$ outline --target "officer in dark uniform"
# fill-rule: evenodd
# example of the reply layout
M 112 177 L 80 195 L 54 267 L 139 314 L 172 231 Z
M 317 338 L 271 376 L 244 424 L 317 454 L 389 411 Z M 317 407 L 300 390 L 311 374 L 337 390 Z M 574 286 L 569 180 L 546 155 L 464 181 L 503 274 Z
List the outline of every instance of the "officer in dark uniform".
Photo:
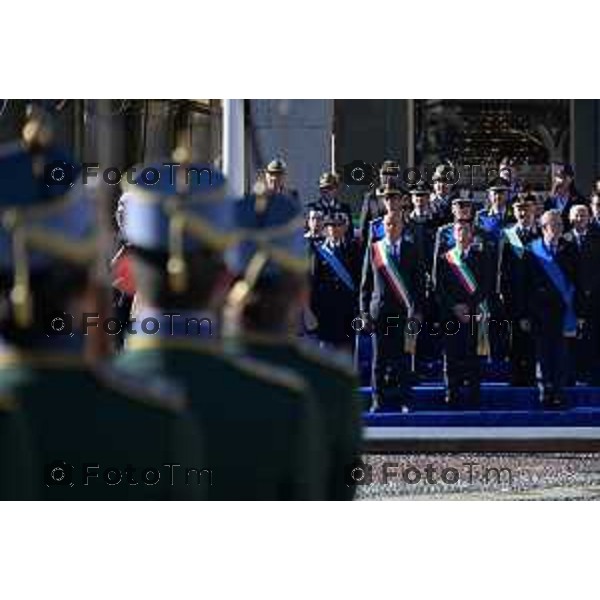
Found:
M 600 363 L 598 353 L 598 345 L 600 321 L 598 310 L 600 303 L 600 234 L 589 227 L 590 217 L 589 210 L 586 205 L 573 205 L 570 211 L 569 218 L 572 228 L 564 235 L 564 239 L 572 245 L 572 251 L 576 258 L 576 298 L 577 312 L 581 320 L 577 338 L 573 342 L 572 352 L 574 359 L 574 369 L 573 376 L 578 381 L 590 383 L 600 381 Z
M 564 406 L 565 401 L 563 390 L 568 381 L 570 373 L 570 360 L 568 340 L 575 337 L 577 329 L 576 294 L 575 284 L 576 278 L 576 266 L 572 245 L 562 237 L 563 229 L 562 213 L 556 209 L 545 212 L 541 219 L 542 236 L 529 244 L 525 259 L 525 296 L 527 303 L 527 319 L 524 323 L 524 327 L 530 326 L 536 342 L 536 354 L 540 399 L 543 405 L 551 408 Z
M 29 498 L 54 499 L 168 499 L 205 498 L 209 477 L 200 485 L 193 479 L 186 485 L 185 468 L 202 470 L 210 467 L 206 462 L 199 433 L 188 414 L 184 395 L 153 375 L 143 381 L 105 365 L 95 365 L 85 360 L 85 312 L 94 309 L 89 267 L 99 248 L 94 237 L 96 209 L 92 192 L 78 181 L 69 188 L 69 173 L 44 176 L 45 166 L 60 161 L 72 165 L 75 177 L 81 169 L 66 153 L 50 145 L 49 132 L 41 116 L 36 116 L 24 129 L 24 142 L 7 143 L 0 148 L 0 252 L 2 309 L 0 313 L 0 400 L 5 413 L 16 406 L 26 419 L 35 452 L 36 468 L 28 472 L 36 486 Z
M 513 209 L 508 202 L 510 187 L 510 182 L 501 177 L 497 177 L 491 181 L 488 187 L 488 207 L 477 212 L 475 220 L 476 225 L 485 233 L 490 243 L 494 245 L 492 260 L 494 271 L 492 275 L 493 281 L 497 281 L 500 256 L 500 242 L 504 229 L 514 223 Z M 489 332 L 492 357 L 497 360 L 503 360 L 508 357 L 510 345 L 510 328 L 505 310 L 498 293 L 494 287 L 489 299 L 490 315 Z
M 505 315 L 510 324 L 510 332 L 511 386 L 535 386 L 535 344 L 529 329 L 523 329 L 522 322 L 526 317 L 526 299 L 524 295 L 527 287 L 525 280 L 524 257 L 528 244 L 539 237 L 541 233 L 535 221 L 534 206 L 534 199 L 528 196 L 522 196 L 513 203 L 514 214 L 517 220 L 516 224 L 504 228 L 500 244 L 500 254 L 501 258 L 497 288 Z
M 382 201 L 384 197 L 382 193 L 384 187 L 390 182 L 392 178 L 397 179 L 400 177 L 400 166 L 396 161 L 390 160 L 385 160 L 380 168 L 378 184 L 373 186 L 365 195 L 362 203 L 359 225 L 361 242 L 365 248 L 369 240 L 370 225 L 373 220 L 384 216 L 386 211 Z
M 454 238 L 457 244 L 439 256 L 437 284 L 436 289 L 443 326 L 443 335 L 445 350 L 445 377 L 447 389 L 446 402 L 451 405 L 456 405 L 460 401 L 459 391 L 462 384 L 467 386 L 467 402 L 470 407 L 479 404 L 480 376 L 479 356 L 489 351 L 485 337 L 489 310 L 486 306 L 492 286 L 490 258 L 484 244 L 475 241 L 475 231 L 471 220 L 459 220 L 454 225 Z
M 437 166 L 432 178 L 433 192 L 431 196 L 431 207 L 436 219 L 440 225 L 446 223 L 452 219 L 452 202 L 456 196 L 452 189 L 456 176 L 455 172 L 450 165 L 441 164 Z
M 424 274 L 414 236 L 406 229 L 402 212 L 392 212 L 384 217 L 385 234 L 382 239 L 371 241 L 365 257 L 361 283 L 360 306 L 361 317 L 372 332 L 373 350 L 372 379 L 372 411 L 395 407 L 406 407 L 410 402 L 410 391 L 411 377 L 408 370 L 406 351 L 414 353 L 415 334 L 419 331 L 418 323 L 422 322 L 422 310 L 424 298 Z M 400 392 L 398 399 L 393 388 Z M 411 317 L 416 320 L 409 324 Z
M 354 238 L 354 232 L 352 224 L 352 212 L 350 206 L 346 203 L 340 201 L 337 197 L 339 186 L 339 178 L 335 173 L 325 172 L 320 176 L 319 183 L 319 189 L 320 195 L 318 200 L 309 204 L 308 208 L 321 211 L 326 219 L 334 213 L 342 213 L 346 215 L 349 226 L 346 233 L 346 238 L 348 242 Z
M 283 159 L 275 158 L 267 165 L 265 170 L 264 181 L 267 196 L 288 197 L 298 203 L 298 194 L 297 190 L 290 189 L 287 185 L 287 174 L 288 172 L 287 165 Z
M 292 369 L 308 381 L 316 397 L 323 426 L 324 448 L 318 459 L 326 480 L 325 499 L 348 500 L 353 499 L 355 487 L 346 485 L 344 469 L 358 458 L 360 434 L 360 403 L 356 393 L 357 384 L 348 355 L 331 348 L 322 351 L 315 342 L 298 339 L 295 332 L 295 323 L 308 294 L 307 285 L 308 263 L 302 250 L 301 227 L 293 224 L 296 220 L 290 214 L 290 226 L 285 230 L 279 227 L 259 228 L 248 212 L 245 219 L 236 223 L 247 235 L 228 255 L 229 270 L 238 278 L 229 295 L 225 312 L 225 323 L 232 336 L 226 338 L 226 347 L 235 355 L 244 354 Z
M 572 206 L 578 204 L 585 204 L 586 200 L 579 193 L 575 184 L 575 174 L 572 165 L 568 164 L 556 164 L 553 176 L 552 188 L 550 194 L 546 200 L 544 207 L 544 211 L 553 210 L 560 210 L 563 221 L 563 225 L 566 230 L 569 226 L 569 214 Z
M 437 226 L 438 221 L 431 208 L 431 189 L 425 181 L 409 188 L 412 201 L 412 210 L 409 214 L 409 230 L 413 232 L 426 280 L 426 296 L 423 311 L 423 321 L 422 334 L 418 336 L 416 350 L 417 372 L 422 373 L 424 367 L 423 362 L 433 361 L 439 358 L 441 353 L 439 330 L 435 328 L 438 322 L 437 305 L 433 292 L 433 287 L 431 276 Z
M 136 297 L 138 325 L 127 338 L 124 351 L 116 361 L 123 369 L 146 377 L 158 373 L 185 389 L 190 398 L 190 410 L 205 436 L 206 459 L 214 473 L 209 499 L 300 499 L 321 497 L 322 480 L 318 470 L 319 419 L 306 382 L 294 374 L 253 359 L 225 357 L 220 341 L 218 311 L 227 291 L 223 252 L 237 239 L 233 230 L 234 211 L 241 220 L 253 213 L 258 228 L 275 223 L 287 228 L 286 207 L 293 209 L 293 205 L 265 203 L 259 194 L 237 204 L 225 197 L 225 179 L 212 166 L 182 164 L 172 178 L 164 164 L 154 165 L 161 175 L 158 183 L 149 186 L 139 177 L 127 192 L 125 230 L 131 253 L 137 289 Z M 160 325 L 154 333 L 143 327 L 143 319 L 154 319 Z M 211 169 L 212 178 L 198 177 L 193 173 L 202 173 Z M 302 229 L 302 217 L 297 227 Z
M 354 340 L 354 332 L 352 328 L 352 322 L 357 313 L 361 263 L 360 248 L 356 242 L 348 242 L 345 236 L 345 230 L 348 226 L 346 214 L 340 212 L 329 215 L 326 219 L 326 239 L 322 244 L 315 246 L 312 256 L 310 272 L 311 290 L 311 309 L 318 322 L 318 339 L 323 342 L 341 348 L 350 348 Z

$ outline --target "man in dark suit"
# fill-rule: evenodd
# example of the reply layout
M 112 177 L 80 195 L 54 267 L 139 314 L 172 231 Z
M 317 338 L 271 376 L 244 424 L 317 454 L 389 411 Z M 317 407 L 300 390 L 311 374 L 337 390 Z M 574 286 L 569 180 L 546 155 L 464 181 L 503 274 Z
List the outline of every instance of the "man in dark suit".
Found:
M 590 229 L 595 232 L 600 233 L 600 192 L 595 191 L 591 196 L 590 201 L 590 209 L 591 213 L 590 224 Z
M 320 341 L 341 348 L 351 348 L 354 342 L 354 332 L 352 322 L 357 313 L 358 305 L 358 292 L 360 273 L 360 248 L 354 240 L 348 243 L 345 233 L 348 227 L 346 214 L 342 213 L 333 213 L 326 218 L 326 238 L 324 242 L 315 246 L 311 258 L 310 276 L 311 286 L 311 302 L 310 307 L 318 322 L 317 335 Z
M 576 262 L 576 297 L 577 313 L 581 320 L 577 339 L 573 340 L 574 378 L 578 381 L 590 383 L 600 381 L 598 345 L 600 333 L 600 319 L 598 315 L 598 308 L 600 304 L 600 233 L 590 228 L 590 216 L 588 207 L 584 205 L 573 205 L 570 211 L 569 217 L 571 228 L 564 236 L 565 241 L 571 243 Z
M 410 381 L 405 350 L 414 347 L 415 338 L 421 324 L 424 293 L 424 274 L 414 237 L 406 231 L 402 213 L 389 213 L 384 218 L 385 233 L 383 239 L 371 242 L 365 255 L 361 285 L 360 308 L 362 318 L 372 326 L 373 337 L 372 394 L 372 411 L 395 406 L 406 406 L 410 400 Z M 400 389 L 400 398 L 398 403 L 391 389 L 397 385 Z
M 551 193 L 546 200 L 544 206 L 544 211 L 553 210 L 559 210 L 563 221 L 563 225 L 565 229 L 569 227 L 569 214 L 572 206 L 579 204 L 585 203 L 585 199 L 579 194 L 575 184 L 575 174 L 572 165 L 568 164 L 564 164 L 554 163 L 553 168 L 554 169 Z
M 575 337 L 577 329 L 576 296 L 575 284 L 576 280 L 576 261 L 572 245 L 562 237 L 563 229 L 562 213 L 557 209 L 544 212 L 541 219 L 542 236 L 529 244 L 525 259 L 525 293 L 527 318 L 522 325 L 526 328 L 530 326 L 536 342 L 536 355 L 539 378 L 540 400 L 543 406 L 552 408 L 564 406 L 563 389 L 568 382 L 570 371 L 570 357 L 568 340 Z
M 454 223 L 454 238 L 457 244 L 439 257 L 436 291 L 442 320 L 445 351 L 445 376 L 447 389 L 446 402 L 451 405 L 459 403 L 459 388 L 466 383 L 468 405 L 475 406 L 479 403 L 480 382 L 479 355 L 490 351 L 486 346 L 486 332 L 489 310 L 486 305 L 492 288 L 490 257 L 484 244 L 475 241 L 473 222 L 467 220 Z
M 500 241 L 500 262 L 497 289 L 504 314 L 510 325 L 510 334 L 511 384 L 515 386 L 535 386 L 535 344 L 530 331 L 522 328 L 522 321 L 525 317 L 526 298 L 524 294 L 526 290 L 524 259 L 527 245 L 542 234 L 535 222 L 534 199 L 527 196 L 517 198 L 513 205 L 514 212 L 517 223 L 503 229 L 503 235 Z

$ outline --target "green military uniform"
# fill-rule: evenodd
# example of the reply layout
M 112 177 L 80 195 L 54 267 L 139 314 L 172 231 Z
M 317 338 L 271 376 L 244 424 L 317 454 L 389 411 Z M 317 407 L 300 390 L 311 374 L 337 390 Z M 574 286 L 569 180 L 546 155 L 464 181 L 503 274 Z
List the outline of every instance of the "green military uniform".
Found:
M 198 485 L 185 483 L 185 469 L 206 469 L 198 430 L 186 414 L 184 397 L 156 380 L 144 384 L 106 367 L 96 371 L 84 364 L 84 339 L 82 332 L 70 331 L 63 308 L 77 304 L 75 297 L 86 292 L 87 271 L 98 250 L 95 240 L 94 201 L 77 179 L 72 187 L 68 176 L 63 183 L 45 180 L 45 164 L 72 164 L 75 177 L 81 168 L 61 151 L 49 145 L 42 121 L 25 129 L 31 139 L 0 145 L 0 268 L 3 294 L 0 345 L 0 490 L 8 480 L 8 491 L 0 491 L 0 495 L 47 499 L 181 499 L 206 497 L 207 477 Z M 15 468 L 6 475 L 5 457 L 16 457 L 30 465 L 20 470 L 28 475 L 28 481 L 19 481 L 20 472 Z M 54 329 L 56 308 L 65 327 Z M 91 478 L 82 477 L 86 466 Z M 72 319 L 79 326 L 81 314 Z
M 0 500 L 9 500 L 30 499 L 34 497 L 34 490 L 36 485 L 32 452 L 29 433 L 22 412 L 18 410 L 18 402 L 10 395 L 0 394 Z
M 291 207 L 288 213 L 267 219 L 255 211 L 246 197 L 237 202 L 236 226 L 245 233 L 244 239 L 227 255 L 229 270 L 240 278 L 230 294 L 229 308 L 230 324 L 238 329 L 227 338 L 227 348 L 234 353 L 247 354 L 275 365 L 288 367 L 307 381 L 316 396 L 324 437 L 321 463 L 326 480 L 325 498 L 339 500 L 353 498 L 354 488 L 346 485 L 345 473 L 358 457 L 360 434 L 360 405 L 355 393 L 357 383 L 351 369 L 350 357 L 331 349 L 325 351 L 308 342 L 295 340 L 287 335 L 288 311 L 296 317 L 300 312 L 302 291 L 306 292 L 308 264 L 302 234 L 302 219 L 299 209 Z M 259 317 L 256 313 L 263 313 L 266 317 Z
M 207 462 L 214 473 L 208 498 L 218 500 L 285 500 L 323 498 L 323 481 L 319 463 L 320 423 L 315 402 L 305 382 L 291 372 L 252 359 L 226 357 L 218 340 L 195 329 L 182 330 L 174 318 L 171 325 L 164 319 L 169 310 L 148 309 L 141 299 L 138 320 L 154 317 L 161 326 L 155 335 L 136 329 L 127 337 L 123 353 L 115 360 L 119 367 L 144 377 L 160 374 L 181 387 L 190 398 L 190 410 L 203 433 Z M 218 258 L 231 239 L 233 204 L 224 199 L 225 180 L 212 166 L 186 165 L 200 172 L 210 168 L 212 181 L 194 178 L 184 183 L 180 180 L 173 182 L 164 166 L 156 165 L 163 176 L 158 185 L 146 186 L 141 179 L 124 194 L 125 234 L 136 266 L 147 256 L 170 256 L 166 263 L 172 292 L 179 306 L 186 300 L 194 304 L 197 293 L 186 294 L 187 286 L 195 284 L 202 273 L 186 273 L 193 253 L 203 252 L 203 262 Z M 190 306 L 186 314 L 201 321 L 207 317 L 200 306 Z M 179 225 L 176 240 L 168 236 Z M 161 266 L 152 271 L 162 277 Z M 139 277 L 138 289 L 147 282 Z
M 292 369 L 306 379 L 315 393 L 324 427 L 325 450 L 322 461 L 322 466 L 326 479 L 326 498 L 332 500 L 350 500 L 354 497 L 355 486 L 348 486 L 344 476 L 346 467 L 359 458 L 360 442 L 360 400 L 357 393 L 357 381 L 350 361 L 343 353 L 330 350 L 325 351 L 310 342 L 256 334 L 247 334 L 238 339 L 228 340 L 228 346 L 231 352 L 245 353 L 262 360 Z
M 117 365 L 129 372 L 145 376 L 159 373 L 183 385 L 190 398 L 190 409 L 203 431 L 207 461 L 213 473 L 212 484 L 209 490 L 209 500 L 292 500 L 321 498 L 319 470 L 318 425 L 314 402 L 304 381 L 292 373 L 252 359 L 224 357 L 217 341 L 202 341 L 189 338 L 137 336 L 128 339 L 126 350 L 117 359 Z
M 174 390 L 154 390 L 146 383 L 107 367 L 95 371 L 85 365 L 81 356 L 71 352 L 62 354 L 55 351 L 28 355 L 22 353 L 4 354 L 0 357 L 0 397 L 16 398 L 30 430 L 38 461 L 35 474 L 36 489 L 32 497 L 56 500 L 203 499 L 210 485 L 210 475 L 207 471 L 197 476 L 190 469 L 204 470 L 211 467 L 203 461 L 203 452 L 196 427 L 185 411 L 185 400 Z M 67 464 L 65 478 L 51 475 L 52 467 L 63 461 Z M 107 474 L 105 480 L 104 473 L 108 468 L 116 468 L 120 474 Z M 157 482 L 155 473 L 143 473 L 147 468 L 159 472 Z M 165 387 L 157 382 L 156 387 Z

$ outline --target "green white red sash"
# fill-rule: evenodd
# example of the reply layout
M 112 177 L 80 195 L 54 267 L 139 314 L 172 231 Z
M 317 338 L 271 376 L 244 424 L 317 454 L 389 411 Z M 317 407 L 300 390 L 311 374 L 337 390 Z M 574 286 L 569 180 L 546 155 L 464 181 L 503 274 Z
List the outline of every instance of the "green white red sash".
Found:
M 388 283 L 397 297 L 405 306 L 411 315 L 414 307 L 408 287 L 403 277 L 393 259 L 389 251 L 388 243 L 384 240 L 373 243 L 373 255 L 375 264 L 382 272 Z
M 457 277 L 463 287 L 470 295 L 474 295 L 477 291 L 478 285 L 474 275 L 466 262 L 462 259 L 460 249 L 456 246 L 446 253 L 446 258 L 452 270 Z M 488 332 L 488 328 L 490 313 L 487 303 L 484 299 L 479 305 L 479 309 L 481 314 L 481 321 L 478 330 L 478 355 L 489 355 L 490 351 Z

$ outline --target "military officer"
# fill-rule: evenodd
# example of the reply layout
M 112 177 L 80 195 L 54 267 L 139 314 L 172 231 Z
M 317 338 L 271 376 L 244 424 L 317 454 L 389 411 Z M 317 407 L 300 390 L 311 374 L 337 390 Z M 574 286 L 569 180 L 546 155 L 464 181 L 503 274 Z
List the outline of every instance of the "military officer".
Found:
M 535 345 L 530 330 L 523 329 L 522 322 L 526 316 L 525 311 L 526 303 L 525 292 L 526 288 L 524 264 L 524 257 L 528 244 L 540 236 L 540 231 L 535 221 L 534 199 L 529 196 L 521 196 L 512 204 L 517 223 L 504 228 L 500 244 L 500 265 L 497 291 L 507 319 L 510 324 L 510 334 L 511 384 L 515 386 L 535 386 Z
M 298 202 L 298 194 L 296 190 L 289 189 L 287 185 L 287 165 L 283 159 L 279 158 L 274 158 L 267 166 L 265 170 L 265 176 L 266 194 L 270 196 L 288 197 Z
M 344 234 L 348 226 L 345 213 L 337 212 L 328 216 L 326 220 L 326 239 L 322 244 L 316 245 L 312 256 L 310 273 L 311 289 L 311 309 L 318 322 L 317 334 L 320 341 L 341 348 L 349 348 L 354 340 L 352 323 L 358 308 L 358 291 L 360 276 L 360 249 L 357 242 L 348 242 Z
M 385 160 L 380 169 L 378 186 L 374 186 L 365 194 L 361 210 L 359 225 L 361 242 L 365 248 L 368 242 L 370 228 L 370 224 L 373 220 L 384 216 L 386 211 L 382 201 L 384 197 L 382 193 L 384 187 L 393 179 L 399 179 L 400 175 L 400 166 L 398 162 L 391 160 Z
M 97 228 L 94 221 L 95 209 L 91 190 L 76 180 L 71 188 L 67 174 L 64 185 L 44 173 L 46 164 L 71 165 L 75 177 L 81 169 L 65 152 L 51 145 L 50 132 L 40 115 L 26 124 L 23 141 L 0 146 L 0 295 L 2 306 L 0 317 L 0 404 L 5 415 L 16 407 L 26 419 L 35 454 L 36 467 L 29 472 L 35 486 L 29 498 L 50 499 L 169 499 L 204 498 L 209 485 L 191 480 L 187 486 L 184 469 L 207 469 L 200 434 L 186 411 L 186 397 L 154 376 L 142 381 L 110 367 L 84 360 L 87 317 L 95 307 L 89 268 L 99 249 L 93 235 Z
M 126 189 L 125 230 L 130 249 L 137 289 L 138 324 L 127 337 L 124 350 L 116 359 L 119 366 L 129 372 L 146 377 L 158 373 L 185 389 L 190 398 L 190 411 L 204 434 L 206 459 L 214 473 L 208 499 L 304 499 L 321 497 L 322 479 L 318 473 L 319 418 L 306 382 L 295 374 L 246 357 L 226 357 L 221 346 L 218 313 L 228 289 L 223 252 L 237 239 L 233 227 L 234 215 L 243 220 L 252 214 L 258 227 L 287 226 L 287 215 L 299 210 L 294 204 L 263 202 L 264 189 L 236 204 L 226 197 L 224 177 L 210 165 L 186 164 L 182 160 L 175 177 L 170 177 L 163 163 L 154 166 L 161 175 L 158 183 L 147 185 L 140 177 Z M 192 173 L 202 173 L 210 168 L 212 178 L 196 177 Z M 142 325 L 151 319 L 159 325 L 154 330 Z
M 508 199 L 510 188 L 508 182 L 499 176 L 491 182 L 488 188 L 488 195 L 489 207 L 481 210 L 477 212 L 475 220 L 476 224 L 494 240 L 498 242 L 504 228 L 514 223 L 514 218 L 512 209 L 508 203 Z
M 289 227 L 259 228 L 250 213 L 246 211 L 244 219 L 235 223 L 246 235 L 228 256 L 229 270 L 238 278 L 228 297 L 225 313 L 225 320 L 230 337 L 226 337 L 226 346 L 233 355 L 247 354 L 257 359 L 292 369 L 308 382 L 315 395 L 323 425 L 324 447 L 318 459 L 325 477 L 325 499 L 348 500 L 353 498 L 355 487 L 346 485 L 344 469 L 358 458 L 360 434 L 360 407 L 356 392 L 357 382 L 347 355 L 332 348 L 323 351 L 316 343 L 296 337 L 296 321 L 308 295 L 307 263 L 302 248 L 300 219 L 290 215 Z
M 450 165 L 440 164 L 436 168 L 432 178 L 433 192 L 431 196 L 431 206 L 435 216 L 440 225 L 447 222 L 451 219 L 453 195 L 452 190 L 452 182 L 455 177 L 454 171 Z
M 563 390 L 568 381 L 570 372 L 570 360 L 568 340 L 575 337 L 577 329 L 576 294 L 575 286 L 576 276 L 575 258 L 571 244 L 562 238 L 563 228 L 562 213 L 558 208 L 543 213 L 541 220 L 542 236 L 529 244 L 525 259 L 525 296 L 527 304 L 527 318 L 522 325 L 526 328 L 530 327 L 536 342 L 536 355 L 540 400 L 543 406 L 551 408 L 564 406 L 565 401 Z
M 459 220 L 454 223 L 454 233 L 455 245 L 439 256 L 438 275 L 436 290 L 443 326 L 443 336 L 445 351 L 445 359 L 444 370 L 447 389 L 446 402 L 450 405 L 457 405 L 460 400 L 460 388 L 464 383 L 467 388 L 467 404 L 474 407 L 478 405 L 480 396 L 480 377 L 479 356 L 488 352 L 486 336 L 487 322 L 489 315 L 487 304 L 492 286 L 490 263 L 490 257 L 483 243 L 475 241 L 475 230 L 471 220 Z
M 424 298 L 424 274 L 414 237 L 405 227 L 402 212 L 389 212 L 384 218 L 384 235 L 382 239 L 371 240 L 363 265 L 360 295 L 360 315 L 372 331 L 373 351 L 372 376 L 372 410 L 409 407 L 411 399 L 410 390 L 411 378 L 408 370 L 406 351 L 414 353 L 414 342 L 422 321 L 422 309 Z
M 320 195 L 318 200 L 309 204 L 309 209 L 313 208 L 322 212 L 325 218 L 335 213 L 341 213 L 345 214 L 347 218 L 348 226 L 345 236 L 348 241 L 352 240 L 354 236 L 352 224 L 352 212 L 349 205 L 339 200 L 337 196 L 339 189 L 339 178 L 335 173 L 325 172 L 320 176 L 319 183 L 319 189 Z
M 551 193 L 546 200 L 543 210 L 559 210 L 563 219 L 563 226 L 566 230 L 569 225 L 569 213 L 572 206 L 576 204 L 585 204 L 585 200 L 579 193 L 575 185 L 575 174 L 572 165 L 568 164 L 555 164 Z
M 573 376 L 578 381 L 584 382 L 599 381 L 598 330 L 600 325 L 597 310 L 600 300 L 600 270 L 598 266 L 600 262 L 600 234 L 589 227 L 590 217 L 588 206 L 584 205 L 573 205 L 570 210 L 569 219 L 572 228 L 564 235 L 564 239 L 572 245 L 572 249 L 576 262 L 576 298 L 577 312 L 581 320 L 577 338 L 573 342 L 574 371 Z

